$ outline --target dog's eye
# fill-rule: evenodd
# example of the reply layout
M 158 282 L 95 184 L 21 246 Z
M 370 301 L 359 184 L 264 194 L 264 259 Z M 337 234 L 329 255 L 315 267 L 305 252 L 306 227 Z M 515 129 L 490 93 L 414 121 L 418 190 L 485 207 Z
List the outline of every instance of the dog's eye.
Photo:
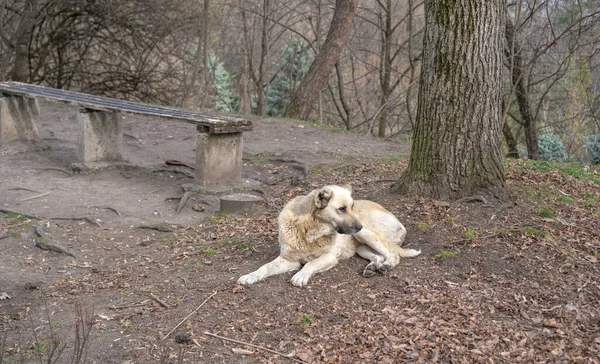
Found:
M 346 206 L 342 206 L 344 207 L 341 207 L 337 210 L 341 213 L 346 213 L 347 210 Z

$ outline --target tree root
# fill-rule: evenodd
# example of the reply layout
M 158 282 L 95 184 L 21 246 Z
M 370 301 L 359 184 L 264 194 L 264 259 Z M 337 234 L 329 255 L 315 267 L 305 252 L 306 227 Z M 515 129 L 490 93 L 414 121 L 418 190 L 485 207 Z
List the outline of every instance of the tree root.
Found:
M 76 259 L 76 256 L 68 251 L 56 245 L 45 242 L 50 240 L 44 234 L 42 229 L 38 226 L 34 226 L 34 229 L 37 236 L 35 240 L 35 246 L 43 250 L 52 251 L 70 256 Z

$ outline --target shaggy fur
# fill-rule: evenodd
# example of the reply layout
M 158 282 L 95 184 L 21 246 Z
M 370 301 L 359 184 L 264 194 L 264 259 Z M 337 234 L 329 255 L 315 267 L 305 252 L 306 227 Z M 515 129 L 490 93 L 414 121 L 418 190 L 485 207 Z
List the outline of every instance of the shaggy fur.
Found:
M 401 247 L 406 234 L 405 228 L 394 215 L 377 203 L 366 200 L 352 200 L 350 187 L 326 186 L 307 195 L 297 197 L 287 203 L 278 217 L 280 254 L 276 259 L 264 265 L 257 270 L 238 279 L 239 284 L 250 285 L 270 276 L 300 269 L 292 278 L 291 283 L 297 286 L 305 286 L 313 274 L 327 270 L 335 266 L 339 260 L 347 259 L 356 254 L 370 261 L 363 272 L 363 276 L 371 276 L 377 273 L 385 273 L 398 264 L 400 257 L 414 257 L 420 254 L 421 250 L 405 249 Z

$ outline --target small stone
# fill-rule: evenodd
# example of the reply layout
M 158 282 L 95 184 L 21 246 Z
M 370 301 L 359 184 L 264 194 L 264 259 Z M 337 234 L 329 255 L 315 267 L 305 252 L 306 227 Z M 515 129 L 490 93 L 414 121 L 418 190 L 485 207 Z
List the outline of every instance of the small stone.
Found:
M 35 290 L 40 288 L 42 282 L 37 281 L 39 282 L 26 282 L 25 284 L 25 288 L 28 290 Z
M 178 332 L 174 337 L 175 342 L 180 344 L 189 343 L 191 340 L 190 334 L 183 332 Z

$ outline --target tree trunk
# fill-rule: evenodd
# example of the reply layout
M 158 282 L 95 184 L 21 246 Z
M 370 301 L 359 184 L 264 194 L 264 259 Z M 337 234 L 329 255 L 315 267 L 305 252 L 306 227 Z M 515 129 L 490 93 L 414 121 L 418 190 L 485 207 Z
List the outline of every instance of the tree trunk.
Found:
M 536 124 L 531 109 L 529 95 L 525 82 L 525 76 L 521 52 L 522 46 L 515 37 L 514 31 L 514 27 L 510 19 L 506 19 L 505 36 L 508 43 L 512 44 L 513 41 L 515 45 L 505 48 L 513 53 L 507 56 L 512 57 L 512 73 L 511 77 L 522 122 L 525 131 L 527 151 L 529 159 L 537 160 L 539 156 L 538 149 L 538 141 Z
M 210 90 L 209 65 L 208 39 L 209 5 L 209 0 L 204 0 L 203 5 L 202 17 L 203 21 L 202 28 L 202 45 L 203 67 L 203 90 L 200 102 L 199 108 L 203 110 L 206 106 L 206 104 Z
M 244 52 L 243 62 L 243 66 L 241 78 L 240 83 L 241 88 L 240 93 L 240 110 L 239 110 L 241 114 L 248 114 L 250 111 L 250 99 L 248 90 L 249 78 L 249 66 L 248 55 Z
M 290 103 L 284 115 L 291 118 L 307 119 L 311 113 L 312 107 L 320 91 L 327 81 L 327 77 L 335 64 L 344 47 L 357 10 L 358 4 L 360 0 L 336 0 L 335 10 L 330 28 L 323 46 L 315 58 L 310 68 L 305 77 L 296 91 L 292 96 Z
M 19 25 L 16 32 L 15 43 L 15 54 L 14 65 L 11 74 L 11 78 L 13 81 L 28 82 L 30 74 L 29 69 L 29 43 L 33 29 L 36 5 L 38 0 L 27 0 L 25 4 Z
M 480 194 L 502 202 L 507 198 L 502 163 L 501 138 L 502 123 L 501 112 L 501 101 L 505 15 L 505 0 L 426 0 L 425 5 L 425 27 L 422 72 L 420 82 L 418 106 L 409 166 L 392 188 L 395 192 L 413 194 L 448 200 Z
M 503 128 L 502 130 L 505 140 L 507 144 L 508 150 L 507 156 L 505 157 L 518 159 L 519 158 L 518 147 L 517 142 L 508 123 L 506 119 L 503 124 Z
M 386 136 L 386 130 L 389 106 L 388 105 L 392 90 L 391 85 L 391 75 L 392 69 L 391 65 L 392 61 L 391 57 L 392 37 L 392 0 L 386 0 L 386 7 L 381 10 L 384 11 L 385 21 L 382 37 L 381 65 L 380 70 L 380 82 L 381 88 L 380 109 L 378 127 L 378 137 L 383 138 Z
M 259 68 L 259 83 L 257 86 L 258 97 L 257 95 L 257 114 L 261 116 L 265 114 L 267 101 L 266 97 L 268 91 L 266 91 L 267 81 L 269 77 L 267 73 L 268 51 L 269 14 L 270 12 L 270 0 L 263 0 L 263 20 L 261 38 L 261 54 Z

